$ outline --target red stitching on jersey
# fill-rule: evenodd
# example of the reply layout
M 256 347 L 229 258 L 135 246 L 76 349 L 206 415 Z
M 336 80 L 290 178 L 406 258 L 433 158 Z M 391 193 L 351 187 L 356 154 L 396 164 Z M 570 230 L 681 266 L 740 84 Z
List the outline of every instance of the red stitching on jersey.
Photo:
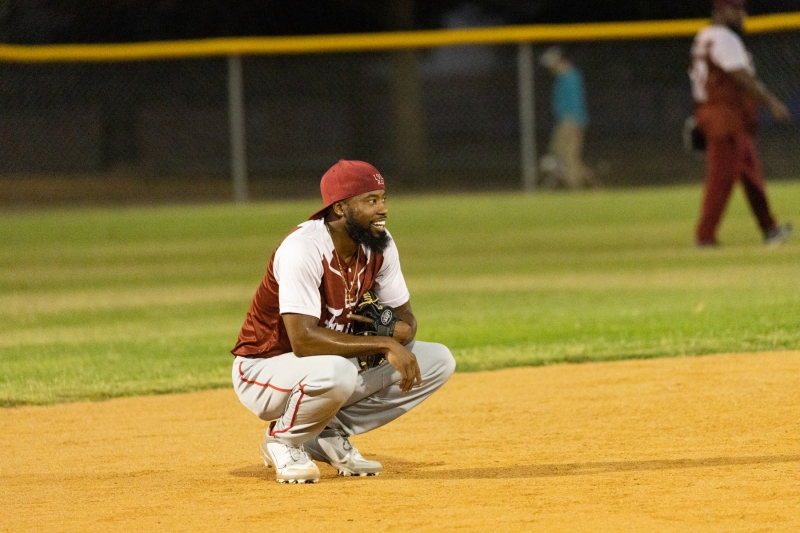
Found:
M 291 392 L 292 389 L 285 389 L 277 387 L 269 383 L 261 383 L 257 381 L 248 379 L 244 377 L 244 374 L 242 368 L 243 362 L 240 362 L 239 366 L 240 380 L 248 383 L 264 387 L 268 387 L 281 392 Z

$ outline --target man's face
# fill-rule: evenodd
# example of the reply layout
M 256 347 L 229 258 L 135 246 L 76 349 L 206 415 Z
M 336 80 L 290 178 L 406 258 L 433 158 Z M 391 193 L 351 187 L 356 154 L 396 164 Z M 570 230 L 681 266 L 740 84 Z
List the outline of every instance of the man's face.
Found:
M 373 251 L 379 253 L 385 250 L 391 239 L 385 229 L 385 224 L 388 213 L 385 201 L 385 190 L 376 190 L 353 197 L 344 202 L 345 227 L 351 237 Z
M 744 8 L 730 5 L 725 5 L 720 7 L 720 14 L 725 25 L 738 34 L 743 34 L 744 30 L 744 21 L 746 16 L 746 12 Z

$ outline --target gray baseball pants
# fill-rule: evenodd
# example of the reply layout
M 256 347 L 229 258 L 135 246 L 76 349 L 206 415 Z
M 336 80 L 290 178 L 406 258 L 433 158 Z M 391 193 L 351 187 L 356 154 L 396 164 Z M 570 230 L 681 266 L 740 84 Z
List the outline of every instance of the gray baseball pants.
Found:
M 357 360 L 325 355 L 298 358 L 292 352 L 266 359 L 235 357 L 232 373 L 233 386 L 241 403 L 264 421 L 275 421 L 273 436 L 281 443 L 298 446 L 320 434 L 326 427 L 340 430 L 349 435 L 364 433 L 389 423 L 425 400 L 447 381 L 455 369 L 455 361 L 448 348 L 441 344 L 414 341 L 408 347 L 416 356 L 422 377 L 422 385 L 416 386 L 409 392 L 402 392 L 399 387 L 400 375 L 388 362 L 361 372 Z

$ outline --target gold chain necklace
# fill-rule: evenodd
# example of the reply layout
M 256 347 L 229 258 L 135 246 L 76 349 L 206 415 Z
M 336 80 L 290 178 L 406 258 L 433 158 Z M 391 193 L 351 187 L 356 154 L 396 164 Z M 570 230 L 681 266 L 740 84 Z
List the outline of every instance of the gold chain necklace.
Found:
M 352 295 L 352 291 L 358 276 L 358 265 L 360 257 L 360 244 L 357 248 L 355 264 L 356 272 L 353 277 L 352 281 L 348 282 L 347 275 L 345 272 L 345 267 L 350 273 L 352 269 L 344 264 L 333 245 L 333 252 L 339 266 L 340 271 L 345 292 L 345 307 L 349 309 L 354 306 L 355 300 Z M 325 226 L 332 240 L 332 236 L 327 222 L 325 222 Z

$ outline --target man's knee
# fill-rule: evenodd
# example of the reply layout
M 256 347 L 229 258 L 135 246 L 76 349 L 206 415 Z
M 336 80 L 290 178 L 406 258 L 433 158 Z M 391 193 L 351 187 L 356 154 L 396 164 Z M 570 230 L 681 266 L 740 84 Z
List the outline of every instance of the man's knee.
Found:
M 310 372 L 304 392 L 311 396 L 325 395 L 335 401 L 344 402 L 352 395 L 356 387 L 358 370 L 349 360 L 338 356 L 310 356 L 309 360 L 313 365 L 313 370 Z
M 428 378 L 434 377 L 444 382 L 454 373 L 456 365 L 455 359 L 450 351 L 446 346 L 436 343 L 426 343 L 424 355 L 428 363 Z M 423 381 L 426 379 L 423 376 Z
M 456 362 L 453 355 L 447 347 L 443 345 L 438 345 L 442 347 L 441 356 L 442 373 L 448 378 L 454 373 L 456 366 Z

